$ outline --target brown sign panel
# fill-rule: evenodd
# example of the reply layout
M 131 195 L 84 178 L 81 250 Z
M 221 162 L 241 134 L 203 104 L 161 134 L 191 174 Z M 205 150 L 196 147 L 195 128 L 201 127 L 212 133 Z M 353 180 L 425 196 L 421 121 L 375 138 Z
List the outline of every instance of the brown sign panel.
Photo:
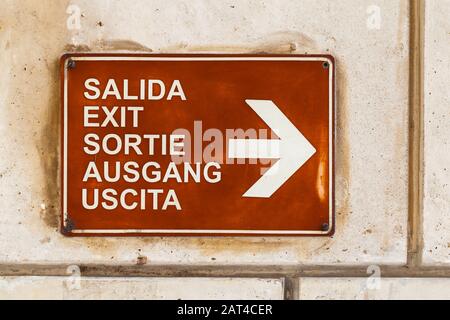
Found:
M 69 54 L 63 56 L 61 64 L 62 86 L 62 233 L 69 236 L 164 235 L 247 235 L 331 235 L 334 230 L 334 187 L 333 183 L 334 139 L 334 61 L 331 56 L 265 55 L 195 55 Z

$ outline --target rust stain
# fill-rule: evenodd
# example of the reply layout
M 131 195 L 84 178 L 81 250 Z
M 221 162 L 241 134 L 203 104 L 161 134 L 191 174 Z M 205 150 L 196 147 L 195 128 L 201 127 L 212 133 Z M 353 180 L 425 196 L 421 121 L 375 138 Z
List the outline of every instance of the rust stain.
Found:
M 64 49 L 66 53 L 67 52 L 90 52 L 91 50 L 91 48 L 87 45 L 83 44 L 77 45 L 71 44 L 67 44 Z
M 176 45 L 162 48 L 158 51 L 162 52 L 193 53 L 209 53 L 213 52 L 228 53 L 270 54 L 305 53 L 317 52 L 315 42 L 303 33 L 290 31 L 286 31 L 282 32 L 277 32 L 267 36 L 263 39 L 247 45 L 190 45 L 185 43 L 181 43 Z
M 152 52 L 154 51 L 150 48 L 138 42 L 130 40 L 114 39 L 116 40 L 100 40 L 95 43 L 95 47 L 97 47 L 102 50 L 124 50 L 135 51 Z
M 351 163 L 350 154 L 350 148 L 348 127 L 348 107 L 348 89 L 347 76 L 345 70 L 345 66 L 338 59 L 336 68 L 337 74 L 336 79 L 337 91 L 337 97 L 336 114 L 337 118 L 336 123 L 336 152 L 335 156 L 336 188 L 336 219 L 337 228 L 341 228 L 351 213 L 350 196 L 349 187 L 350 189 L 351 173 L 350 167 Z
M 163 243 L 176 247 L 183 246 L 179 250 L 183 248 L 189 248 L 197 250 L 204 256 L 211 257 L 211 261 L 215 261 L 218 254 L 222 254 L 228 252 L 235 254 L 242 254 L 242 253 L 254 255 L 270 252 L 277 252 L 286 248 L 291 242 L 286 238 L 279 239 L 275 238 L 231 238 L 227 237 L 219 238 L 206 237 L 192 238 L 175 238 L 153 237 L 139 237 L 141 238 L 129 239 L 126 241 L 132 241 L 132 244 L 144 248 Z M 116 255 L 116 251 L 121 242 L 114 241 L 118 238 L 104 238 L 96 237 L 94 238 L 80 238 L 76 240 L 83 244 L 89 250 L 97 253 L 101 255 Z M 142 255 L 140 249 L 138 256 L 135 262 L 138 265 L 148 264 L 148 255 Z
M 292 53 L 296 51 L 297 47 L 295 43 L 283 43 L 279 44 L 268 44 L 261 46 L 225 46 L 217 45 L 213 46 L 209 45 L 201 46 L 190 46 L 186 44 L 179 44 L 175 46 L 165 48 L 160 51 L 169 52 L 194 53 L 220 52 L 221 53 L 250 53 L 254 54 L 263 53 L 270 53 L 274 54 L 285 53 Z
M 38 214 L 47 226 L 56 229 L 58 225 L 59 207 L 58 149 L 59 141 L 59 119 L 58 68 L 56 59 L 49 70 L 52 81 L 47 82 L 45 88 L 35 84 L 46 79 L 47 74 L 38 73 L 34 70 L 39 70 L 40 64 L 35 60 L 42 61 L 41 55 L 51 56 L 55 54 L 51 51 L 59 45 L 57 41 L 59 29 L 53 29 L 54 24 L 42 23 L 43 21 L 48 22 L 47 16 L 55 17 L 55 24 L 60 12 L 64 12 L 66 5 L 65 1 L 61 1 L 57 4 L 47 5 L 50 1 L 45 1 L 37 6 L 33 1 L 27 1 L 20 9 L 13 5 L 3 8 L 9 12 L 8 18 L 5 50 L 10 48 L 10 39 L 14 39 L 14 49 L 18 52 L 5 55 L 5 59 L 13 59 L 21 62 L 8 64 L 10 69 L 9 87 L 14 90 L 6 96 L 5 111 L 11 119 L 9 126 L 10 134 L 16 143 L 20 142 L 28 151 L 23 154 L 25 160 L 21 164 L 31 161 L 33 166 L 37 160 L 42 167 L 44 180 L 37 179 L 41 176 L 41 172 L 27 172 L 30 181 L 25 182 L 38 190 L 32 189 L 30 193 L 31 197 L 29 209 L 31 214 Z M 30 41 L 25 41 L 20 35 L 24 34 L 32 23 L 35 37 Z M 35 51 L 23 60 L 21 55 L 31 50 Z M 49 239 L 43 237 L 42 242 L 46 243 Z M 40 211 L 38 205 L 34 202 L 41 202 Z M 35 115 L 43 118 L 36 120 Z M 45 109 L 45 113 L 41 113 L 40 109 Z M 38 36 L 45 33 L 44 37 Z M 47 98 L 45 102 L 40 101 Z M 37 141 L 33 140 L 37 136 Z
M 116 256 L 116 252 L 121 242 L 114 241 L 117 239 L 107 238 L 102 238 L 98 237 L 96 238 L 92 238 L 76 239 L 77 243 L 78 242 L 87 249 L 91 251 L 100 255 L 109 255 Z
M 139 265 L 146 265 L 148 261 L 148 258 L 145 256 L 139 255 L 136 261 L 136 264 Z
M 73 45 L 75 44 L 68 44 L 64 47 L 66 52 L 81 52 L 104 51 L 122 51 L 145 52 L 153 52 L 152 49 L 138 42 L 129 40 L 123 40 L 119 39 L 107 40 L 102 39 L 95 42 L 91 45 L 85 44 Z
M 42 187 L 46 196 L 43 207 L 41 207 L 40 215 L 43 221 L 51 228 L 57 228 L 59 224 L 59 214 L 60 210 L 59 201 L 60 194 L 59 171 L 59 120 L 60 114 L 58 85 L 52 87 L 52 92 L 49 96 L 48 107 L 46 115 L 43 122 L 39 146 L 39 151 L 41 163 L 44 173 L 44 182 Z M 59 72 L 58 60 L 55 60 L 51 67 L 50 72 L 54 75 L 54 79 L 58 79 L 58 70 Z
M 45 181 L 43 185 L 46 197 L 41 207 L 40 215 L 45 224 L 52 228 L 56 228 L 60 225 L 59 220 L 61 210 L 60 205 L 60 114 L 60 95 L 58 81 L 52 87 L 52 91 L 48 103 L 48 110 L 42 126 L 42 130 L 39 144 L 40 146 L 41 163 L 44 171 Z M 107 253 L 114 252 L 120 244 L 113 239 L 101 238 L 86 238 L 81 241 L 77 238 L 76 243 L 91 251 L 102 255 Z M 58 79 L 59 71 L 59 59 L 55 59 L 48 64 L 46 59 L 48 70 L 54 75 L 54 79 Z M 73 46 L 69 45 L 64 48 L 70 50 L 80 51 L 89 50 L 88 46 Z

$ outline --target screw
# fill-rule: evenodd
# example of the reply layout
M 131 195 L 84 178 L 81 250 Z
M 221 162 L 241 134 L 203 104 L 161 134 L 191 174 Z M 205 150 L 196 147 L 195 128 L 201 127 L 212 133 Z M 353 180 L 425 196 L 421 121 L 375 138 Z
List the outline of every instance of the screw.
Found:
M 69 60 L 67 65 L 68 69 L 74 69 L 76 66 L 76 62 L 73 60 Z
M 69 218 L 67 218 L 66 221 L 66 223 L 63 229 L 63 233 L 65 234 L 69 234 L 75 229 L 75 225 L 73 221 Z
M 323 62 L 323 67 L 324 69 L 328 69 L 329 67 L 329 63 L 327 62 Z
M 321 227 L 322 231 L 328 231 L 329 227 L 329 224 L 327 223 L 323 223 Z

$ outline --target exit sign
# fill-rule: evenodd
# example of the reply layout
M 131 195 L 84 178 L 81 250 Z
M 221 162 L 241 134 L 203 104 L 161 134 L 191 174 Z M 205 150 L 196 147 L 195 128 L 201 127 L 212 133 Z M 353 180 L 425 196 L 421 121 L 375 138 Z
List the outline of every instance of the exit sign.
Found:
M 62 233 L 68 236 L 126 236 L 273 235 L 331 235 L 334 231 L 334 118 L 335 60 L 329 55 L 198 55 L 66 54 L 61 59 L 62 94 Z

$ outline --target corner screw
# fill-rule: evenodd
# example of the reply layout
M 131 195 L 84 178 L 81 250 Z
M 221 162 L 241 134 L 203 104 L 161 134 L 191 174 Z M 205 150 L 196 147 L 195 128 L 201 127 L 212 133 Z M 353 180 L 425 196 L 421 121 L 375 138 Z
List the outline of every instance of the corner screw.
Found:
M 66 223 L 63 229 L 63 233 L 65 234 L 69 234 L 75 229 L 75 225 L 73 221 L 69 218 L 67 218 L 66 221 Z
M 321 227 L 322 231 L 328 231 L 329 229 L 329 224 L 327 223 L 323 223 Z
M 327 62 L 323 62 L 323 67 L 324 69 L 328 69 L 329 67 L 329 63 Z
M 74 69 L 76 66 L 76 62 L 73 60 L 69 60 L 67 65 L 68 69 Z

